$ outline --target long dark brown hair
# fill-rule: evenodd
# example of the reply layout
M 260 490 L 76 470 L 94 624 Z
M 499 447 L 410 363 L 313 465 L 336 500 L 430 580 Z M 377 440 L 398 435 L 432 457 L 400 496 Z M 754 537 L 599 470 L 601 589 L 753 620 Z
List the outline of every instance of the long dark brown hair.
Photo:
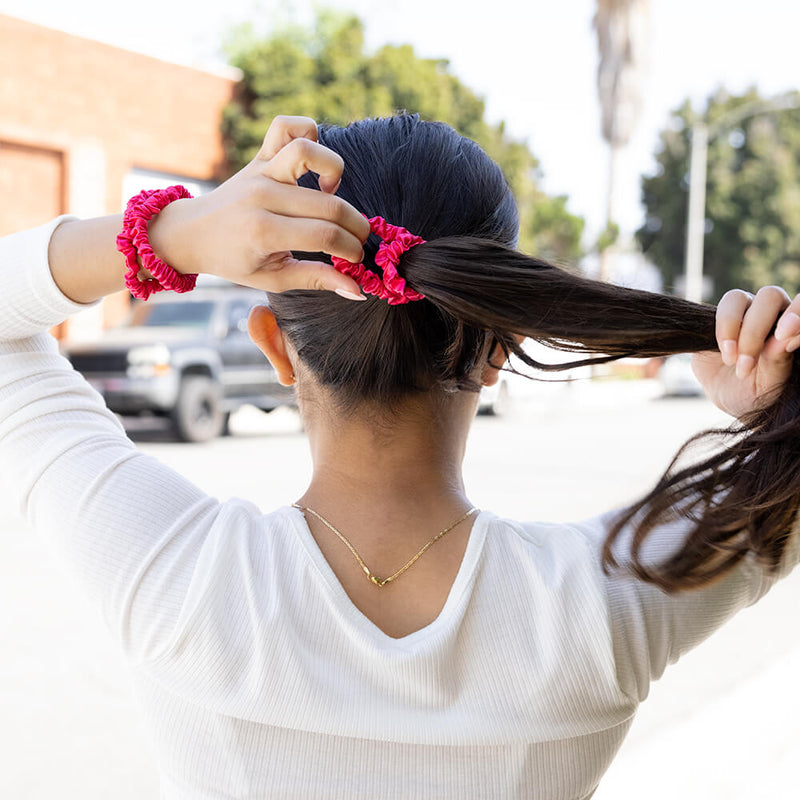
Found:
M 341 155 L 346 166 L 338 194 L 368 216 L 380 215 L 428 240 L 402 256 L 399 269 L 411 287 L 427 299 L 393 307 L 375 297 L 358 304 L 325 292 L 296 291 L 270 295 L 270 304 L 299 356 L 343 408 L 391 408 L 417 392 L 479 391 L 474 370 L 498 342 L 504 352 L 536 370 L 555 371 L 627 357 L 652 357 L 716 349 L 714 307 L 591 280 L 515 250 L 518 224 L 516 205 L 500 170 L 475 143 L 457 134 L 451 127 L 407 115 L 357 122 L 345 128 L 322 127 L 319 141 Z M 613 546 L 625 528 L 633 528 L 628 565 L 638 576 L 669 591 L 701 586 L 724 574 L 750 552 L 772 569 L 777 569 L 800 498 L 800 375 L 796 360 L 789 380 L 770 405 L 725 430 L 707 431 L 686 444 L 653 489 L 615 518 L 603 549 L 604 567 L 618 567 Z M 691 521 L 692 533 L 666 562 L 652 565 L 642 557 L 644 543 L 654 528 L 681 518 Z M 560 365 L 538 363 L 517 344 L 515 333 L 577 355 Z M 718 440 L 712 454 L 684 465 L 682 457 L 697 440 Z M 365 246 L 365 265 L 381 274 L 373 260 L 379 241 L 372 235 Z M 316 188 L 316 178 L 309 173 L 299 183 Z

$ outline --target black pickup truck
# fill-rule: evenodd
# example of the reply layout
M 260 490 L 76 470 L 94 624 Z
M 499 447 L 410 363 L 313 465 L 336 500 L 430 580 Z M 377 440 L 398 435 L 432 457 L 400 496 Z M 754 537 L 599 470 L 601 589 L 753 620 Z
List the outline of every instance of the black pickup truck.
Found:
M 251 307 L 265 303 L 264 293 L 242 287 L 201 287 L 188 294 L 160 293 L 144 303 L 136 302 L 127 323 L 106 331 L 99 341 L 70 344 L 63 350 L 71 362 L 103 396 L 110 409 L 121 415 L 152 414 L 169 417 L 180 440 L 195 442 L 206 441 L 226 432 L 230 413 L 246 403 L 266 411 L 295 402 L 292 388 L 281 386 L 272 367 L 247 334 L 247 319 Z

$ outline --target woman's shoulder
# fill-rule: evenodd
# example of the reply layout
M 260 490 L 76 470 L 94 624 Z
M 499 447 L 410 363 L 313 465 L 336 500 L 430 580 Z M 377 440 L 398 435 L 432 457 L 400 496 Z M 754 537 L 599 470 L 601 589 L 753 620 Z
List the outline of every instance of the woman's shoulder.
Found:
M 609 529 L 614 511 L 575 521 L 561 521 L 529 520 L 506 517 L 490 512 L 489 524 L 496 536 L 504 536 L 510 541 L 514 540 L 541 548 L 568 551 L 576 549 L 584 550 L 588 544 L 592 550 L 600 547 Z
M 599 595 L 603 590 L 604 582 L 601 558 L 601 549 L 608 526 L 607 514 L 576 522 L 521 520 L 490 514 L 486 539 L 487 559 L 517 574 L 517 579 L 524 581 L 530 586 L 532 581 L 541 581 L 552 589 L 555 585 L 575 581 L 586 586 L 591 584 Z

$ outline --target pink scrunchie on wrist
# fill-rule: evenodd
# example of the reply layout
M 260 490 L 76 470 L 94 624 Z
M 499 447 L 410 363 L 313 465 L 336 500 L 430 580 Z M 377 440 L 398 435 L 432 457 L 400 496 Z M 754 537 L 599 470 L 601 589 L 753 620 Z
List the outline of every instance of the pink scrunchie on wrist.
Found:
M 128 269 L 125 275 L 125 284 L 135 298 L 147 300 L 151 294 L 165 290 L 171 290 L 182 293 L 195 289 L 197 274 L 181 274 L 155 255 L 149 241 L 148 222 L 172 201 L 193 196 L 182 186 L 177 185 L 161 190 L 144 190 L 129 200 L 124 215 L 123 228 L 116 240 L 117 249 L 125 256 Z M 151 273 L 152 278 L 143 280 L 139 279 L 138 275 L 142 267 Z

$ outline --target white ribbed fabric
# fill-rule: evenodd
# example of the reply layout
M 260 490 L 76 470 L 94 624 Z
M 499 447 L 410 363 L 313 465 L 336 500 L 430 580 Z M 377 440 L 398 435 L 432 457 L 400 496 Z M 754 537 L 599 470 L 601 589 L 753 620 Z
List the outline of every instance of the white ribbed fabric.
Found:
M 47 244 L 56 222 L 0 241 L 0 466 L 3 484 L 15 493 L 31 523 L 48 536 L 97 603 L 128 658 L 156 745 L 164 798 L 171 800 L 220 800 L 232 798 L 532 798 L 574 800 L 590 797 L 626 734 L 638 703 L 667 665 L 768 589 L 772 581 L 751 561 L 709 589 L 672 597 L 623 575 L 604 576 L 597 552 L 606 530 L 603 517 L 573 525 L 513 522 L 483 511 L 475 521 L 460 570 L 440 616 L 426 628 L 396 640 L 385 635 L 352 604 L 323 557 L 298 510 L 285 506 L 266 515 L 246 501 L 217 502 L 153 459 L 139 454 L 94 390 L 59 356 L 54 339 L 40 332 L 77 309 L 54 286 L 47 263 Z M 681 531 L 663 530 L 653 552 L 673 546 Z M 800 558 L 796 534 L 785 571 Z

